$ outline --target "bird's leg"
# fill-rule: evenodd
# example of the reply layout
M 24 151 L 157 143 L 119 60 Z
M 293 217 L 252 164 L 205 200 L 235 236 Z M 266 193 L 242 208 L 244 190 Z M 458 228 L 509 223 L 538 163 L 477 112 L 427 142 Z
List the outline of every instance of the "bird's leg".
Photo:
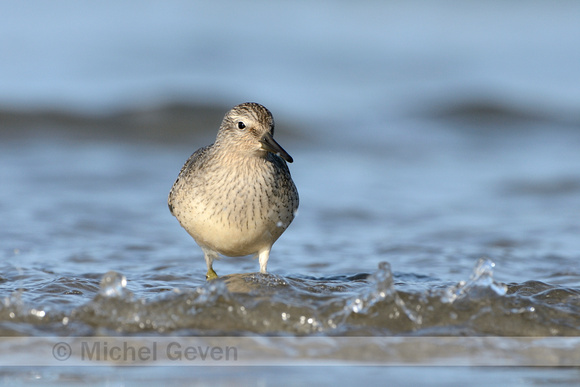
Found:
M 207 281 L 215 279 L 219 278 L 218 277 L 217 273 L 212 269 L 214 268 L 209 267 L 207 272 L 206 275 L 206 279 Z
M 269 258 L 271 247 L 268 247 L 268 248 L 259 252 L 259 257 L 260 273 L 266 274 L 267 272 L 267 265 Z
M 213 260 L 218 257 L 218 254 L 212 250 L 207 249 L 202 247 L 202 248 L 207 266 L 208 270 L 206 274 L 206 280 L 210 280 L 217 279 L 218 277 L 212 266 Z

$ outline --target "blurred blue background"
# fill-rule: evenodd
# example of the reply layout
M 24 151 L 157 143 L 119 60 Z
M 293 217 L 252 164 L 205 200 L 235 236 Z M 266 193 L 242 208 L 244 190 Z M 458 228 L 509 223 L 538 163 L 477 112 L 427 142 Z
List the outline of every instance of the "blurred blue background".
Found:
M 363 128 L 367 122 L 383 122 L 386 127 L 393 119 L 422 108 L 456 103 L 463 100 L 488 103 L 578 122 L 580 98 L 580 40 L 580 3 L 568 1 L 489 1 L 485 2 L 423 1 L 307 1 L 285 2 L 253 1 L 122 1 L 77 2 L 32 0 L 24 2 L 3 1 L 0 6 L 0 103 L 5 107 L 31 108 L 42 107 L 99 111 L 179 101 L 197 101 L 230 105 L 249 100 L 261 101 L 274 112 L 311 119 L 356 121 Z
M 133 204 L 135 217 L 156 214 L 154 224 L 182 244 L 175 257 L 196 246 L 166 211 L 164 200 L 179 168 L 190 153 L 213 140 L 219 121 L 227 109 L 246 100 L 264 103 L 277 118 L 277 138 L 296 160 L 291 169 L 301 195 L 300 215 L 276 247 L 299 269 L 307 262 L 320 273 L 372 270 L 381 259 L 393 262 L 394 269 L 415 271 L 424 259 L 431 274 L 467 276 L 477 256 L 488 255 L 503 265 L 503 276 L 520 279 L 551 272 L 555 264 L 547 257 L 560 256 L 571 266 L 578 257 L 580 227 L 573 209 L 580 207 L 580 49 L 580 3 L 568 1 L 496 1 L 459 3 L 452 1 L 305 1 L 283 2 L 257 1 L 36 1 L 0 3 L 0 106 L 4 132 L 28 139 L 16 145 L 6 144 L 3 187 L 0 191 L 7 209 L 15 196 L 26 200 L 44 182 L 62 182 L 43 188 L 44 202 L 32 195 L 27 202 L 46 217 L 35 218 L 34 212 L 8 213 L 13 240 L 30 241 L 26 234 L 44 235 L 55 228 L 47 219 L 56 218 L 64 211 L 53 200 L 78 206 L 77 216 L 117 225 L 110 233 L 125 241 L 136 220 L 129 216 L 103 219 L 89 212 L 93 203 Z M 89 139 L 105 132 L 112 143 L 69 143 L 75 132 L 89 133 Z M 136 242 L 157 231 L 149 228 L 135 234 Z M 136 147 L 142 138 L 157 139 L 144 149 Z M 67 189 L 71 175 L 86 183 Z M 80 222 L 72 217 L 59 236 Z M 114 145 L 128 139 L 132 147 Z M 228 270 L 239 270 L 235 261 Z M 32 168 L 41 159 L 42 168 Z

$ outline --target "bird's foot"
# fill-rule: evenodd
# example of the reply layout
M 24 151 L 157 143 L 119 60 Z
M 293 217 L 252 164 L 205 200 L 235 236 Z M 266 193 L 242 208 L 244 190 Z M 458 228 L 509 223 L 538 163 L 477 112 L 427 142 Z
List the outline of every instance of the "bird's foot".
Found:
M 211 268 L 210 268 L 206 274 L 206 280 L 208 281 L 219 278 L 215 271 Z

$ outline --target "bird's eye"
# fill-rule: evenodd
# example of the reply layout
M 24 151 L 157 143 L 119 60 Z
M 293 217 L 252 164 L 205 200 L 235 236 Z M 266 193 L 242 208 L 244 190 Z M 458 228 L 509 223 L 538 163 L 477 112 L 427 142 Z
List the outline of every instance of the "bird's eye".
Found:
M 241 121 L 240 121 L 237 123 L 237 127 L 240 129 L 245 129 L 246 127 L 245 123 Z

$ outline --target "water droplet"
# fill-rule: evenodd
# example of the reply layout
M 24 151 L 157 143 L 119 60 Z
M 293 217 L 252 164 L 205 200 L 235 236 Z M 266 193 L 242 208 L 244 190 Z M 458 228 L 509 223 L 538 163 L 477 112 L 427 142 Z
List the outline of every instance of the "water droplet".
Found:
M 455 285 L 445 289 L 441 299 L 442 303 L 452 303 L 459 299 L 468 297 L 473 298 L 489 297 L 491 295 L 502 296 L 507 293 L 507 285 L 493 280 L 493 269 L 495 265 L 492 261 L 486 258 L 480 258 L 477 262 L 468 281 L 461 281 Z
M 117 272 L 113 271 L 108 271 L 103 277 L 100 284 L 101 289 L 100 292 L 103 295 L 107 297 L 122 297 L 125 293 L 126 289 L 127 281 L 125 276 Z
M 388 262 L 380 262 L 378 270 L 369 277 L 369 287 L 364 290 L 361 294 L 347 302 L 345 306 L 344 311 L 349 314 L 352 313 L 366 313 L 376 304 L 387 300 L 389 301 L 396 296 L 391 270 Z
M 29 313 L 39 318 L 43 318 L 45 315 L 45 311 L 41 310 L 31 309 Z
M 354 313 L 360 313 L 362 310 L 364 306 L 364 305 L 363 301 L 359 298 L 355 298 L 352 303 L 351 308 Z

